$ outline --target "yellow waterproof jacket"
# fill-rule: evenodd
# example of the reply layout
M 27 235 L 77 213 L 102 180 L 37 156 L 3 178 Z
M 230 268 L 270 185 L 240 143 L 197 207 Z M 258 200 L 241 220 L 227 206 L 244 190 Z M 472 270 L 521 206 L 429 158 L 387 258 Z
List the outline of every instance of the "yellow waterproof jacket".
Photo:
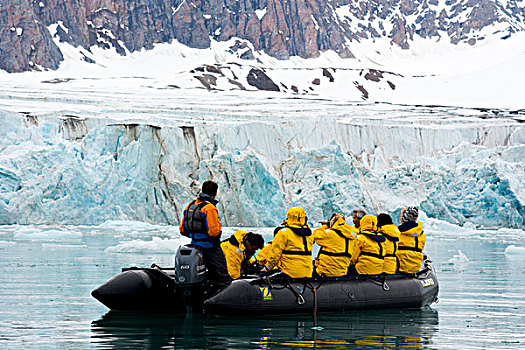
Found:
M 323 225 L 313 231 L 313 240 L 321 247 L 316 263 L 316 273 L 322 276 L 335 277 L 346 275 L 351 258 L 351 254 L 354 248 L 355 237 L 353 233 L 352 226 L 345 224 L 344 218 L 340 218 L 330 229 L 327 225 Z
M 396 274 L 398 267 L 398 260 L 396 255 L 397 253 L 400 233 L 396 225 L 390 224 L 378 228 L 378 232 L 382 234 L 386 238 L 385 245 L 385 253 L 383 267 L 383 272 L 387 274 Z
M 360 232 L 355 242 L 351 260 L 351 264 L 354 264 L 358 274 L 367 275 L 374 275 L 381 274 L 383 270 L 383 262 L 386 248 L 385 244 L 386 238 L 377 232 L 377 218 L 372 215 L 366 215 L 361 219 L 360 226 Z
M 266 266 L 269 252 L 271 251 L 272 247 L 272 242 L 268 242 L 257 254 L 250 259 L 250 263 L 252 264 L 255 262 L 263 266 Z
M 266 268 L 269 270 L 276 266 L 284 273 L 293 278 L 311 277 L 313 269 L 311 252 L 313 244 L 313 236 L 311 230 L 307 227 L 300 227 L 288 226 L 279 231 L 272 242 L 271 249 L 268 255 Z
M 243 242 L 244 237 L 251 231 L 238 230 L 229 238 L 221 243 L 221 247 L 224 253 L 227 265 L 228 272 L 232 279 L 237 279 L 240 277 L 242 264 L 247 257 L 245 254 L 245 248 Z
M 311 253 L 313 244 L 313 237 L 312 232 L 306 223 L 306 216 L 303 208 L 290 208 L 287 213 L 287 220 L 286 227 L 277 232 L 272 242 L 271 249 L 267 257 L 266 269 L 270 270 L 276 266 L 284 273 L 293 278 L 311 277 L 313 272 L 312 257 Z
M 401 234 L 398 246 L 397 256 L 399 260 L 399 272 L 413 273 L 418 272 L 421 268 L 423 257 L 422 251 L 423 251 L 426 241 L 426 237 L 423 231 L 423 223 L 421 222 L 413 223 L 415 222 L 408 222 L 399 226 L 398 228 Z
M 272 246 L 272 241 L 270 241 L 254 256 L 250 259 L 249 263 L 252 264 L 256 262 L 260 265 L 262 266 L 266 266 L 267 265 L 267 261 L 268 255 L 271 250 Z M 274 235 L 275 237 L 276 233 L 286 225 L 286 221 L 283 221 L 282 226 L 278 227 L 274 230 Z M 274 267 L 275 270 L 279 264 L 277 263 Z

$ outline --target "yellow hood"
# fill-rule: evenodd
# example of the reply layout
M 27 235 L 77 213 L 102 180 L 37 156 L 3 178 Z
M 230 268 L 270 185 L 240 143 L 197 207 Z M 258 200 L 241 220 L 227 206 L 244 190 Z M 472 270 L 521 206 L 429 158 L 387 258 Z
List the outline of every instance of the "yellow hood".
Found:
M 344 222 L 341 224 L 336 224 L 331 228 L 334 229 L 339 230 L 344 237 L 351 239 L 355 239 L 356 237 L 355 233 L 354 232 L 354 227 L 346 224 Z
M 344 215 L 340 213 L 337 213 L 333 215 L 329 222 L 329 226 L 332 227 L 336 225 L 341 225 L 345 223 L 345 217 Z
M 345 224 L 345 218 L 343 214 L 337 214 L 334 215 L 330 221 L 330 228 L 340 231 L 343 236 L 350 239 L 355 239 L 355 235 L 352 226 Z
M 423 222 L 419 221 L 416 223 L 411 222 L 403 224 L 398 227 L 402 235 L 411 236 L 419 236 L 423 234 Z
M 300 207 L 291 207 L 287 212 L 287 217 L 286 222 L 288 226 L 294 227 L 301 227 L 306 225 L 307 218 L 304 209 Z
M 373 215 L 365 215 L 360 221 L 360 230 L 363 231 L 376 232 L 377 228 L 377 217 Z
M 383 227 L 378 228 L 378 232 L 382 234 L 385 234 L 391 237 L 395 238 L 399 238 L 400 236 L 400 232 L 395 224 L 388 224 L 386 225 L 381 226 Z
M 237 230 L 234 234 L 235 237 L 239 243 L 242 243 L 243 240 L 246 235 L 247 234 L 252 231 L 241 230 Z

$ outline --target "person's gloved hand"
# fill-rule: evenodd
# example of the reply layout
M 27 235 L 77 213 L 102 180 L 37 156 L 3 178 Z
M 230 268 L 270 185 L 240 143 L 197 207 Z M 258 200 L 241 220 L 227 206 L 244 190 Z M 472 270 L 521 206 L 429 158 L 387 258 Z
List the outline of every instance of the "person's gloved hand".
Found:
M 271 271 L 265 266 L 260 270 L 259 275 L 261 277 L 268 277 L 266 276 L 270 275 Z
M 260 263 L 256 261 L 253 265 L 254 269 L 257 271 L 261 272 L 265 267 L 265 266 L 260 264 Z
M 257 274 L 261 273 L 259 272 L 265 267 L 258 262 L 256 261 L 250 264 L 248 263 L 244 264 L 241 264 L 242 268 L 242 271 L 247 275 L 253 274 Z

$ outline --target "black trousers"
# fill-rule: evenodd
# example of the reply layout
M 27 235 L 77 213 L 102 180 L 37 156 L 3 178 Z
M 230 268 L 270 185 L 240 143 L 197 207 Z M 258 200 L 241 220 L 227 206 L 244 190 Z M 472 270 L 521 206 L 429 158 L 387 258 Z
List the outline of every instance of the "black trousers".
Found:
M 356 269 L 355 265 L 350 265 L 348 269 L 347 274 L 349 276 L 354 276 L 359 275 Z
M 220 247 L 212 248 L 203 248 L 202 251 L 205 264 L 208 270 L 208 279 L 213 282 L 218 288 L 222 288 L 226 286 L 231 283 L 231 278 L 228 272 L 226 260 L 223 252 Z

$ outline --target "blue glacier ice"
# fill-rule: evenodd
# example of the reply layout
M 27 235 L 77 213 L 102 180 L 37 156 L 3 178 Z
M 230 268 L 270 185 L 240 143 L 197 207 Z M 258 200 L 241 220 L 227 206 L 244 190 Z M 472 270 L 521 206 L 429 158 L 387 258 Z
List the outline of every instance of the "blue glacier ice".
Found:
M 201 183 L 208 178 L 219 182 L 219 208 L 223 222 L 226 226 L 271 226 L 281 223 L 288 206 L 303 205 L 312 221 L 326 219 L 334 211 L 350 212 L 359 206 L 373 213 L 389 212 L 397 216 L 403 205 L 419 205 L 428 217 L 440 219 L 459 225 L 470 224 L 479 227 L 525 228 L 525 129 L 517 122 L 458 123 L 451 125 L 446 123 L 358 118 L 306 119 L 306 115 L 287 119 L 277 118 L 242 120 L 131 120 L 50 115 L 38 117 L 0 110 L 0 224 L 100 224 L 108 220 L 133 220 L 159 224 L 178 224 L 183 208 L 198 192 Z

